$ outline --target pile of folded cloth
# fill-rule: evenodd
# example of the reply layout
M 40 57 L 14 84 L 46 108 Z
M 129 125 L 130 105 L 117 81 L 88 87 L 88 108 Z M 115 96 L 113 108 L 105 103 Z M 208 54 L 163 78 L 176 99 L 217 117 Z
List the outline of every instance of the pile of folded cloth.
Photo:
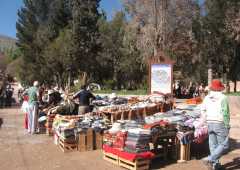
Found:
M 113 147 L 115 148 L 119 148 L 117 149 L 123 150 L 125 145 L 125 143 L 127 136 L 127 131 L 119 131 L 116 135 L 114 140 L 113 141 Z
M 177 135 L 176 135 L 178 139 L 181 143 L 182 144 L 184 145 L 189 144 L 194 140 L 194 132 L 192 131 L 182 132 L 181 131 L 177 132 Z
M 151 139 L 151 132 L 152 131 L 139 128 L 135 128 L 137 129 L 129 129 L 128 132 L 127 138 L 125 144 L 124 150 L 127 152 L 133 153 L 137 153 L 146 152 L 150 150 L 149 143 Z
M 124 129 L 129 130 L 130 129 L 141 128 L 143 126 L 144 122 L 143 120 L 139 119 L 137 120 L 127 120 L 123 121 L 123 123 Z

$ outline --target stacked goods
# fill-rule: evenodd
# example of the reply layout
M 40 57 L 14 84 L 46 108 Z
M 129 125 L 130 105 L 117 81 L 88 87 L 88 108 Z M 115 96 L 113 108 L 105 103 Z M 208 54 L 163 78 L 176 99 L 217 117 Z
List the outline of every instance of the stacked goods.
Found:
M 88 151 L 96 149 L 101 149 L 102 147 L 102 136 L 104 130 L 108 128 L 109 121 L 105 119 L 100 115 L 96 113 L 90 113 L 85 115 L 71 116 L 63 116 L 57 115 L 54 120 L 53 127 L 55 133 L 56 143 L 59 143 L 60 147 L 64 152 L 67 151 L 72 151 L 77 149 L 80 151 Z
M 128 104 L 132 104 L 130 105 L 134 104 L 139 103 L 141 100 L 137 97 L 132 97 L 128 99 Z
M 172 101 L 166 101 L 166 97 L 165 97 L 161 95 L 151 95 L 153 96 L 148 96 L 144 98 L 134 97 L 128 99 L 128 103 L 115 104 L 111 103 L 109 105 L 105 105 L 101 107 L 96 107 L 96 109 L 108 118 L 113 123 L 119 120 L 133 120 L 141 118 L 142 119 L 148 115 L 152 115 L 160 111 L 163 112 L 167 111 L 171 109 L 172 109 L 173 103 Z
M 123 167 L 130 169 L 148 169 L 150 164 L 150 159 L 152 159 L 154 155 L 150 152 L 149 144 L 151 137 L 151 131 L 142 129 L 139 127 L 142 127 L 142 122 L 130 121 L 120 121 L 122 122 L 117 122 L 113 124 L 112 128 L 106 133 L 104 135 L 104 140 L 103 151 L 104 159 L 108 161 Z
M 133 153 L 140 153 L 150 151 L 149 143 L 150 143 L 151 136 L 151 132 L 150 130 L 146 130 L 138 128 L 136 129 L 132 129 L 128 130 L 127 139 L 125 143 L 125 145 L 124 149 L 126 152 Z
M 56 144 L 57 143 L 58 143 L 61 150 L 64 152 L 72 151 L 77 150 L 77 141 L 75 133 L 75 124 L 78 118 L 72 117 L 68 117 L 57 115 L 54 120 L 53 126 L 54 132 L 55 133 L 54 137 L 58 137 Z
M 139 120 L 137 121 L 123 121 L 114 123 L 111 129 L 110 128 L 106 134 L 105 132 L 104 139 L 104 144 L 110 146 L 108 147 L 116 148 L 120 150 L 123 150 L 130 153 L 138 153 L 150 151 L 149 143 L 150 143 L 152 136 L 151 132 L 152 133 L 151 129 L 142 129 L 144 122 Z

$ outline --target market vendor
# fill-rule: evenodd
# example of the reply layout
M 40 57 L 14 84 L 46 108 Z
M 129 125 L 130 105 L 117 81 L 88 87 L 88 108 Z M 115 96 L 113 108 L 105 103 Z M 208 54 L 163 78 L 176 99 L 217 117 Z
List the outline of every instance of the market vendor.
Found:
M 84 114 L 88 112 L 90 112 L 90 101 L 91 99 L 95 99 L 95 97 L 90 91 L 86 89 L 86 85 L 83 85 L 81 88 L 80 92 L 79 90 L 75 95 L 74 93 L 73 99 L 74 99 L 78 98 L 79 102 L 79 107 L 78 114 Z
M 205 98 L 202 104 L 202 108 L 201 109 L 202 113 L 204 116 L 208 126 L 209 142 L 210 155 L 206 158 L 203 159 L 204 164 L 205 164 L 211 169 L 216 170 L 221 168 L 221 166 L 219 160 L 224 153 L 226 153 L 229 147 L 229 131 L 230 127 L 229 122 L 230 121 L 229 106 L 227 98 L 222 92 L 224 90 L 224 86 L 221 81 L 220 81 L 216 79 L 212 81 L 210 88 L 210 92 Z

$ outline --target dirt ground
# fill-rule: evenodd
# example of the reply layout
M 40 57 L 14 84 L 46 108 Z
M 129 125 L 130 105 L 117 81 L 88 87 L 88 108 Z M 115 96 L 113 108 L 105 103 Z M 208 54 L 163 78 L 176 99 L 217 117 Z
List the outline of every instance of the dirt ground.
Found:
M 79 152 L 63 153 L 53 142 L 53 138 L 44 134 L 38 135 L 31 135 L 27 134 L 23 127 L 23 122 L 24 116 L 18 107 L 14 107 L 16 108 L 0 109 L 0 116 L 3 120 L 2 126 L 0 129 L 0 170 L 86 170 L 115 170 L 122 169 L 103 160 L 102 157 L 101 151 L 83 152 Z M 232 128 L 230 132 L 231 142 L 231 151 L 220 160 L 223 163 L 227 170 L 240 170 L 240 114 L 233 114 L 231 121 Z M 176 170 L 208 170 L 201 162 L 200 160 L 192 160 L 186 163 L 176 164 L 178 163 L 165 164 L 160 160 L 154 160 L 151 169 Z

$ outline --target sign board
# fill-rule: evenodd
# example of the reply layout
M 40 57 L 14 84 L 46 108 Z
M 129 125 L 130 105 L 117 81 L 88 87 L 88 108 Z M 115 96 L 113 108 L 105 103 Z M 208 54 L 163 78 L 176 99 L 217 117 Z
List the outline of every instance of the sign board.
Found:
M 172 73 L 173 69 L 172 64 L 162 63 L 151 63 L 150 68 L 150 88 L 151 94 L 155 93 L 166 94 L 172 94 L 172 85 L 173 75 Z

